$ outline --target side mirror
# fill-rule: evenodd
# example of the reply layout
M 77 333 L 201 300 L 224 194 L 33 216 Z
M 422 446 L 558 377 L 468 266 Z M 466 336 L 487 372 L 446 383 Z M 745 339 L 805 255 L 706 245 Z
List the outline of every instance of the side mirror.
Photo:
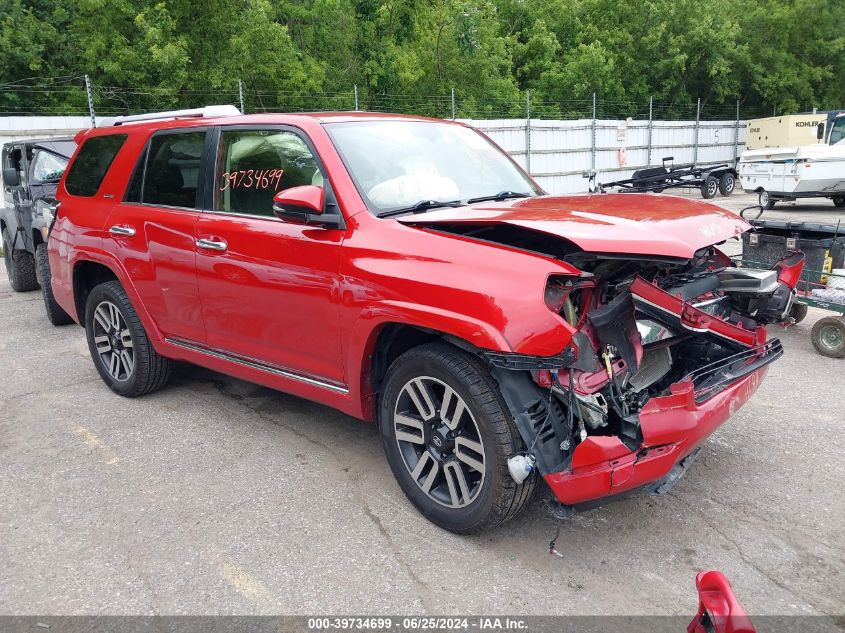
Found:
M 274 197 L 273 211 L 276 216 L 282 219 L 299 219 L 306 222 L 310 215 L 322 215 L 324 211 L 325 199 L 324 188 L 314 185 L 302 185 L 304 186 L 293 187 L 278 193 Z
M 821 121 L 818 125 L 817 130 L 817 139 L 819 140 L 823 140 L 825 135 L 825 123 Z
M 273 212 L 279 219 L 292 219 L 308 224 L 314 224 L 329 228 L 345 228 L 345 224 L 331 193 L 327 201 L 324 187 L 313 185 L 302 185 L 304 186 L 293 187 L 278 193 L 274 197 Z
M 19 175 L 17 170 L 13 168 L 4 168 L 3 171 L 3 182 L 6 187 L 16 187 L 20 186 L 20 182 Z

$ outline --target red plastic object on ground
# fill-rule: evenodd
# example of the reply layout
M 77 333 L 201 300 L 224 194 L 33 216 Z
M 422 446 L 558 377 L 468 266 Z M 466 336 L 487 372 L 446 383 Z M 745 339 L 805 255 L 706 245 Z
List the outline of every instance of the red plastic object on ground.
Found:
M 720 571 L 703 571 L 696 576 L 696 585 L 699 596 L 699 607 L 696 615 L 687 628 L 687 633 L 757 633 L 744 609 L 735 596 L 728 580 Z

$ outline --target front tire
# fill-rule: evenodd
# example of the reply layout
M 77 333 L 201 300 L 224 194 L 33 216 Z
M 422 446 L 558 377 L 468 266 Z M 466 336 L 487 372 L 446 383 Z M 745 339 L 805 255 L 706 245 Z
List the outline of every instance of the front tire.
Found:
M 818 353 L 824 356 L 832 358 L 845 358 L 845 317 L 840 317 L 828 316 L 821 319 L 814 324 L 811 333 L 811 340 L 813 345 Z
M 703 198 L 708 199 L 712 199 L 716 194 L 718 190 L 719 186 L 719 181 L 713 176 L 707 176 L 701 185 L 701 194 Z
M 3 230 L 3 241 L 4 261 L 10 285 L 15 292 L 27 292 L 38 288 L 38 283 L 36 274 L 35 261 L 32 254 L 25 250 L 14 250 L 12 247 L 12 241 L 9 236 L 8 231 Z
M 70 324 L 73 320 L 61 307 L 56 301 L 52 291 L 51 282 L 51 274 L 46 244 L 39 244 L 36 248 L 35 261 L 36 259 L 37 270 L 46 312 L 49 321 L 55 326 L 60 326 Z
M 789 312 L 789 316 L 794 320 L 795 324 L 798 324 L 806 318 L 808 311 L 808 305 L 797 301 L 792 304 Z
M 534 472 L 521 484 L 517 484 L 508 473 L 507 460 L 525 448 L 491 374 L 478 358 L 440 343 L 433 343 L 412 349 L 398 358 L 388 370 L 379 407 L 379 423 L 387 460 L 403 492 L 424 516 L 442 528 L 461 534 L 477 532 L 495 527 L 517 515 L 529 501 L 537 482 Z
M 92 289 L 87 299 L 85 313 L 85 326 L 89 349 L 96 368 L 106 385 L 116 393 L 126 397 L 136 397 L 156 391 L 166 384 L 171 373 L 173 363 L 170 359 L 160 356 L 154 349 L 137 315 L 120 283 L 115 280 L 98 285 Z

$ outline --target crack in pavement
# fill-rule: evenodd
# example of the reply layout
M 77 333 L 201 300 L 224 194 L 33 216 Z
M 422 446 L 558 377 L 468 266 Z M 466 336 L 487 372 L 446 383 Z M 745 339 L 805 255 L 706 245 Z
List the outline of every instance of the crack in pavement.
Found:
M 353 489 L 352 494 L 367 518 L 371 521 L 388 545 L 393 558 L 407 574 L 426 613 L 435 613 L 431 597 L 431 592 L 428 586 L 417 574 L 413 568 L 403 557 L 398 545 L 379 517 L 371 508 L 365 499 L 358 494 L 357 490 Z M 221 395 L 242 406 L 263 420 L 269 422 L 286 430 L 298 437 L 327 452 L 334 462 L 343 461 L 334 449 L 320 440 L 289 425 L 281 422 L 272 415 L 262 411 L 245 400 L 243 395 L 232 392 L 225 379 L 210 379 L 209 381 Z M 359 474 L 349 466 L 343 467 L 337 464 L 339 472 L 345 473 L 345 479 L 352 484 L 359 479 Z
M 383 538 L 389 545 L 391 554 L 396 561 L 405 571 L 410 578 L 414 586 L 418 597 L 426 613 L 430 614 L 436 612 L 431 601 L 430 590 L 428 586 L 416 573 L 413 568 L 404 558 L 401 554 L 398 546 L 378 515 L 373 512 L 366 500 L 356 495 L 359 502 L 364 513 L 375 526 Z
M 791 595 L 810 605 L 813 603 L 796 588 L 791 587 L 784 582 L 773 575 L 766 569 L 752 558 L 746 554 L 738 542 L 719 527 L 715 522 L 711 521 L 707 513 L 690 503 L 680 497 L 676 497 L 680 502 L 703 517 L 705 523 L 716 533 L 732 546 L 745 564 L 768 580 L 773 584 Z M 815 606 L 821 613 L 832 617 L 838 614 L 829 612 L 820 606 Z

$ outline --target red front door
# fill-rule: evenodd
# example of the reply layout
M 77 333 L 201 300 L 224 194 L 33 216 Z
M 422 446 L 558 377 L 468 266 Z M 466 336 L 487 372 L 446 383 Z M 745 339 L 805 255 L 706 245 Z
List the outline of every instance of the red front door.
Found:
M 337 298 L 343 230 L 317 227 L 280 220 L 272 214 L 272 198 L 278 191 L 304 184 L 322 184 L 322 169 L 305 140 L 295 131 L 280 128 L 266 129 L 232 127 L 221 130 L 211 209 L 201 214 L 196 228 L 198 284 L 209 348 L 342 387 L 346 382 L 341 356 Z

